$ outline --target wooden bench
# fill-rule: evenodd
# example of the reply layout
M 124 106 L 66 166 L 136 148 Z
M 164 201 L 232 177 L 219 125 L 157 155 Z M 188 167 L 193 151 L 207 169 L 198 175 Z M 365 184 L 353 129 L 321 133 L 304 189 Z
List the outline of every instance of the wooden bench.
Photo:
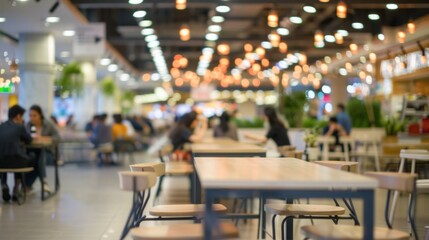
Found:
M 25 174 L 34 170 L 33 167 L 28 167 L 24 168 L 0 168 L 0 174 L 15 173 L 20 173 L 22 177 L 22 181 L 21 186 L 19 193 L 17 197 L 17 203 L 20 205 L 24 203 L 26 199 L 25 179 Z

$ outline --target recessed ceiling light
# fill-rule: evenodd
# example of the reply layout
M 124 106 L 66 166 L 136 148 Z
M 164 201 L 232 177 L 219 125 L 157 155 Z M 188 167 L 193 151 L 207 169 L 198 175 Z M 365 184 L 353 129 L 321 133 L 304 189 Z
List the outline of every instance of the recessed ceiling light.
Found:
M 73 30 L 67 30 L 63 31 L 63 36 L 70 37 L 74 36 L 75 35 L 75 31 Z
M 224 17 L 220 16 L 213 16 L 211 19 L 212 21 L 216 23 L 220 23 L 224 22 Z
M 314 7 L 310 5 L 305 5 L 303 8 L 304 11 L 308 13 L 316 13 L 317 11 L 318 10 Z
M 398 5 L 394 3 L 388 3 L 390 4 L 386 4 L 386 8 L 390 10 L 394 10 L 398 9 Z
M 109 65 L 111 62 L 112 61 L 108 58 L 104 58 L 100 59 L 100 65 L 105 66 Z
M 344 37 L 347 37 L 349 34 L 350 33 L 346 30 L 341 29 L 336 31 Z
M 225 5 L 220 5 L 216 7 L 216 11 L 222 13 L 227 13 L 231 11 L 229 10 L 231 10 L 229 6 Z
M 301 17 L 295 16 L 293 16 L 289 18 L 290 21 L 295 24 L 301 24 L 303 21 Z
M 153 42 L 148 42 L 147 46 L 149 47 L 147 48 L 152 48 L 159 47 L 160 46 L 160 42 L 158 41 L 151 41 Z
M 377 14 L 373 13 L 372 14 L 368 14 L 368 18 L 371 20 L 379 20 L 380 18 L 381 17 Z
M 285 36 L 289 35 L 289 30 L 286 28 L 277 28 L 277 33 L 280 35 Z
M 216 32 L 216 33 L 221 31 L 222 29 L 220 25 L 211 25 L 208 27 L 208 31 L 212 32 Z
M 152 21 L 150 20 L 143 20 L 139 22 L 139 26 L 142 27 L 150 27 L 152 25 Z
M 267 41 L 263 41 L 262 43 L 261 41 L 261 46 L 265 49 L 271 49 L 272 48 L 272 44 L 271 43 Z
M 379 40 L 383 41 L 385 38 L 384 34 L 378 34 L 377 36 Z
M 151 35 L 155 33 L 153 32 L 155 32 L 153 28 L 145 28 L 147 29 L 142 29 L 141 34 L 144 35 Z
M 364 27 L 364 25 L 362 23 L 358 22 L 353 22 L 352 25 L 353 28 L 356 29 L 363 29 Z
M 56 23 L 60 21 L 60 18 L 58 17 L 50 16 L 52 17 L 48 17 L 44 20 L 48 23 Z
M 6 18 L 2 17 L 0 17 L 0 23 L 7 21 L 6 20 Z
M 158 38 L 156 35 L 149 35 L 145 37 L 145 41 L 148 42 L 156 41 Z
M 135 5 L 140 4 L 144 1 L 142 0 L 129 0 L 129 4 Z
M 108 67 L 108 71 L 110 72 L 114 72 L 118 70 L 119 66 L 118 68 L 118 65 L 114 64 L 110 64 Z
M 214 41 L 218 40 L 218 35 L 214 33 L 209 33 L 205 35 L 206 40 L 210 41 Z
M 130 79 L 130 75 L 126 73 L 122 73 L 120 76 L 120 80 L 123 81 L 128 81 Z
M 335 37 L 332 35 L 325 35 L 324 38 L 326 42 L 328 42 L 332 43 L 336 41 Z
M 133 14 L 133 17 L 137 18 L 141 18 L 145 17 L 147 13 L 145 12 L 147 11 L 141 10 L 137 10 L 139 11 L 135 11 Z

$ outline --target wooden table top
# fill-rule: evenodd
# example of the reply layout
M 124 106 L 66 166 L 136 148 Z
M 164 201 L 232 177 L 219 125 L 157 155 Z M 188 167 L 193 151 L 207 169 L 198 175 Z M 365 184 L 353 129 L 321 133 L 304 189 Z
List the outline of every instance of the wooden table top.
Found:
M 28 146 L 28 147 L 33 148 L 38 148 L 49 147 L 53 145 L 53 143 L 52 138 L 48 137 L 44 137 L 43 139 L 34 138 L 32 142 Z
M 341 171 L 320 165 L 293 158 L 205 158 L 195 158 L 195 164 L 202 186 L 207 189 L 213 188 L 230 189 L 253 189 L 276 190 L 305 189 L 355 188 L 362 189 L 373 189 L 378 186 L 378 182 L 374 179 L 356 174 Z
M 206 138 L 199 142 L 197 143 L 208 144 L 214 144 L 212 143 L 221 144 L 233 144 L 238 142 L 234 140 L 229 138 Z
M 266 149 L 262 147 L 256 145 L 250 144 L 233 141 L 231 142 L 223 142 L 203 143 L 199 143 L 191 144 L 191 149 L 193 153 L 265 153 Z

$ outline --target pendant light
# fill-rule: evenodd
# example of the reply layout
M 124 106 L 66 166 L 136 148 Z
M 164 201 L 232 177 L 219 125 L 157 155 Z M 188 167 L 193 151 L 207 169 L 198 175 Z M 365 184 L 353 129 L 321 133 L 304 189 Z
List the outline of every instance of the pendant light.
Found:
M 189 26 L 184 24 L 180 27 L 179 34 L 181 41 L 186 41 L 190 40 L 190 31 Z
M 357 44 L 353 43 L 352 42 L 349 46 L 349 47 L 351 51 L 351 52 L 355 54 L 358 50 L 358 48 Z
M 417 44 L 420 50 L 421 50 L 420 63 L 424 65 L 427 64 L 428 64 L 428 56 L 427 58 L 426 53 L 424 47 L 420 44 L 422 43 L 418 41 Z
M 217 51 L 219 55 L 228 55 L 230 52 L 230 46 L 228 44 L 224 43 L 220 44 L 217 47 Z
M 324 36 L 322 31 L 318 30 L 315 32 L 314 38 L 314 42 L 322 42 L 324 40 Z
M 279 34 L 275 31 L 273 30 L 269 35 L 268 37 L 273 47 L 278 47 L 280 43 L 281 38 Z
M 409 20 L 408 24 L 407 22 L 407 27 L 408 33 L 413 34 L 414 34 L 416 30 L 416 26 L 413 20 Z
M 398 30 L 396 37 L 399 43 L 404 43 L 406 38 L 406 34 L 404 30 L 400 30 L 399 32 Z
M 267 21 L 269 27 L 273 27 L 274 28 L 278 26 L 278 15 L 276 11 L 275 10 L 271 10 L 268 15 L 267 20 Z
M 376 54 L 373 52 L 372 51 L 369 55 L 369 59 L 371 63 L 375 63 L 377 58 Z
M 346 18 L 347 16 L 347 6 L 343 1 L 339 1 L 337 5 L 336 12 L 337 17 L 340 18 Z
M 279 51 L 282 53 L 286 53 L 288 49 L 288 46 L 286 42 L 281 42 L 279 45 Z
M 334 34 L 335 40 L 337 44 L 342 44 L 344 43 L 344 39 L 342 34 L 337 32 L 337 33 Z
M 187 0 L 176 0 L 176 9 L 178 10 L 182 10 L 186 9 L 187 4 Z

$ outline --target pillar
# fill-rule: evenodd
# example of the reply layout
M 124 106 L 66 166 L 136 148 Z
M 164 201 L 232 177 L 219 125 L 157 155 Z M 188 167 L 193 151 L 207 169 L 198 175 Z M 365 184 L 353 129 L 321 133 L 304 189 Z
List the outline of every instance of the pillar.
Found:
M 117 90 L 113 96 L 105 96 L 103 93 L 99 92 L 97 98 L 97 112 L 100 113 L 105 113 L 109 115 L 111 115 L 115 113 L 119 113 L 121 112 L 120 99 L 120 94 L 121 94 L 119 90 Z
M 91 120 L 93 115 L 96 114 L 97 100 L 97 75 L 95 63 L 94 61 L 83 61 L 80 63 L 82 74 L 83 74 L 84 88 L 79 96 L 75 97 L 74 106 L 74 119 L 76 124 L 78 128 L 83 128 L 87 122 Z
M 348 79 L 344 77 L 334 76 L 331 79 L 331 103 L 333 107 L 333 110 L 335 113 L 337 104 L 341 103 L 346 104 L 348 100 L 348 96 L 347 87 Z
M 31 105 L 36 104 L 40 105 L 46 117 L 52 115 L 54 95 L 54 75 L 55 53 L 55 41 L 53 35 L 46 33 L 21 33 L 19 36 L 19 45 L 18 56 L 20 68 L 20 79 L 21 79 L 18 90 L 18 101 L 21 106 L 28 110 Z

